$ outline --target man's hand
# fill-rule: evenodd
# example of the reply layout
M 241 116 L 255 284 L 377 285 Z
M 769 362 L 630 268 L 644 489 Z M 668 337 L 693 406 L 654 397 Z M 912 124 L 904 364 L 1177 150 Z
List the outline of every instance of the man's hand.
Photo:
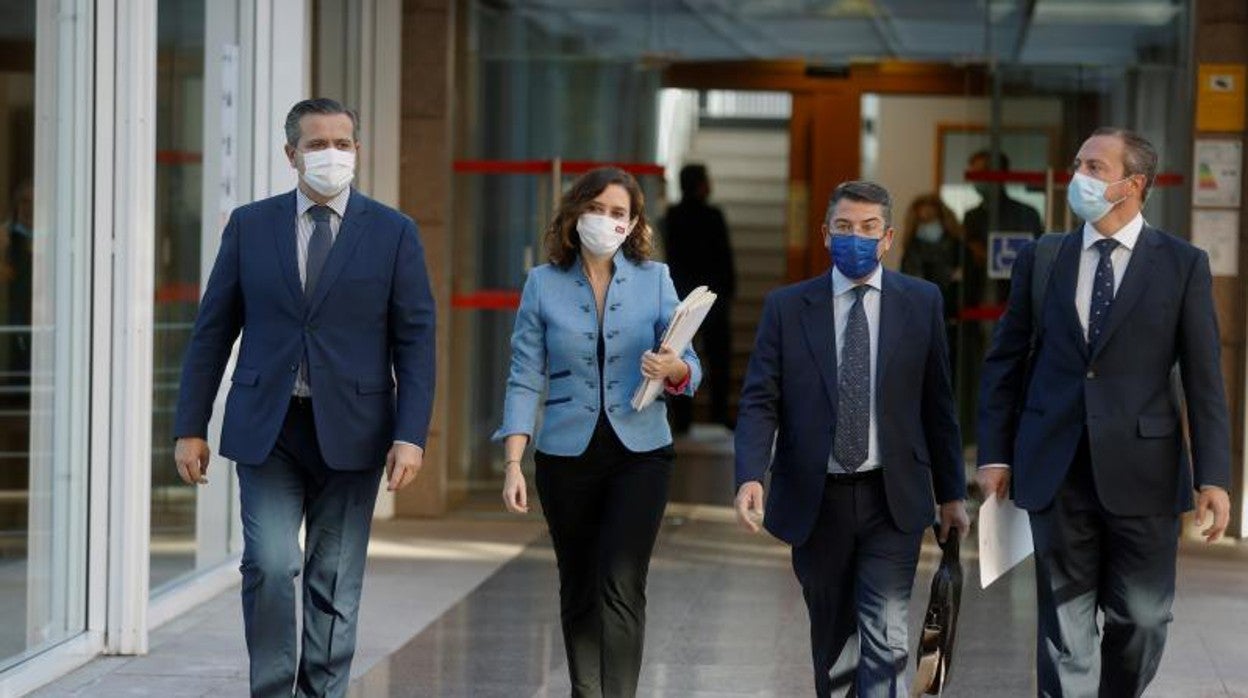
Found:
M 519 463 L 514 462 L 508 464 L 506 468 L 505 482 L 502 494 L 506 509 L 510 512 L 520 514 L 528 513 L 527 494 L 527 488 L 526 481 Z
M 417 475 L 423 464 L 423 449 L 415 445 L 404 443 L 394 443 L 387 455 L 386 464 L 386 469 L 388 481 L 387 490 L 392 492 L 397 491 L 407 486 Z
M 985 501 L 989 498 L 991 494 L 995 493 L 1000 501 L 1005 501 L 1010 498 L 1009 494 L 1011 473 L 1010 469 L 1005 467 L 979 467 L 976 473 L 976 480 L 980 489 L 982 496 Z
M 210 448 L 206 440 L 198 437 L 183 437 L 176 440 L 175 448 L 175 461 L 180 477 L 188 484 L 195 484 L 204 485 L 208 483 L 206 474 L 211 454 Z
M 1207 542 L 1212 543 L 1220 540 L 1229 524 L 1230 505 L 1229 494 L 1225 489 L 1215 486 L 1202 486 L 1200 490 L 1196 508 L 1196 526 L 1205 526 L 1206 512 L 1211 510 L 1213 514 L 1212 525 L 1202 532 Z
M 759 532 L 761 523 L 763 519 L 763 511 L 764 491 L 761 483 L 752 480 L 741 485 L 734 502 L 736 514 L 739 523 L 746 529 L 754 533 Z
M 960 539 L 965 539 L 969 531 L 970 525 L 970 519 L 963 500 L 956 500 L 941 504 L 939 513 L 940 521 L 940 530 L 939 541 L 942 543 L 946 542 L 950 528 L 957 529 Z

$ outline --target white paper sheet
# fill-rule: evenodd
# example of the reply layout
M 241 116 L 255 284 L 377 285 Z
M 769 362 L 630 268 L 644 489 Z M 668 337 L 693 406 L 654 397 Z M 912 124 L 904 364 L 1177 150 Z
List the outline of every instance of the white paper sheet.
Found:
M 692 291 L 678 306 L 662 338 L 661 345 L 669 347 L 677 354 L 682 354 L 689 345 L 717 297 L 704 286 L 700 286 Z M 656 399 L 663 387 L 663 380 L 643 380 L 632 397 L 632 405 L 637 412 L 643 409 Z
M 1027 511 L 1017 508 L 1011 500 L 1000 501 L 994 492 L 979 509 L 978 523 L 979 563 L 981 588 L 985 588 L 1033 553 L 1033 543 Z

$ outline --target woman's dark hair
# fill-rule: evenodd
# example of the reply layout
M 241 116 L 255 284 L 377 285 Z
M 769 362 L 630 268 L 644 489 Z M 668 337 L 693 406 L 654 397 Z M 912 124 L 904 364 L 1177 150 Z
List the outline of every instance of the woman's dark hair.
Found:
M 630 201 L 630 220 L 636 223 L 622 246 L 626 258 L 636 263 L 648 260 L 653 250 L 652 234 L 645 215 L 644 196 L 635 178 L 626 172 L 615 167 L 605 167 L 592 170 L 579 177 L 563 195 L 557 211 L 544 236 L 544 242 L 549 262 L 563 269 L 569 268 L 578 256 L 581 248 L 580 239 L 576 229 L 579 217 L 589 209 L 589 204 L 611 184 L 619 185 L 628 193 Z

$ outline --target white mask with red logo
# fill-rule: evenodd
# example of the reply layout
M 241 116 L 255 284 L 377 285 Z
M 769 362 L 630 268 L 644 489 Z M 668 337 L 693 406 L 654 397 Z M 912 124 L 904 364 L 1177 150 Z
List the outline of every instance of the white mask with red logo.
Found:
M 600 257 L 612 257 L 627 238 L 632 226 L 627 222 L 606 215 L 586 213 L 579 217 L 577 228 L 583 250 L 591 256 Z

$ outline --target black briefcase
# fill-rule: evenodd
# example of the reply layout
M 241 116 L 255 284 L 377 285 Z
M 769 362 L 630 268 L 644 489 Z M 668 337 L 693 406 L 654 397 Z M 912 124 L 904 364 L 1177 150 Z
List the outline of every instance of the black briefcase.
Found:
M 960 538 L 957 529 L 951 529 L 947 541 L 941 545 L 942 559 L 932 578 L 929 598 L 916 654 L 916 676 L 912 689 L 912 696 L 931 695 L 940 695 L 948 681 L 953 655 L 958 614 L 963 583 L 963 574 L 960 558 Z

